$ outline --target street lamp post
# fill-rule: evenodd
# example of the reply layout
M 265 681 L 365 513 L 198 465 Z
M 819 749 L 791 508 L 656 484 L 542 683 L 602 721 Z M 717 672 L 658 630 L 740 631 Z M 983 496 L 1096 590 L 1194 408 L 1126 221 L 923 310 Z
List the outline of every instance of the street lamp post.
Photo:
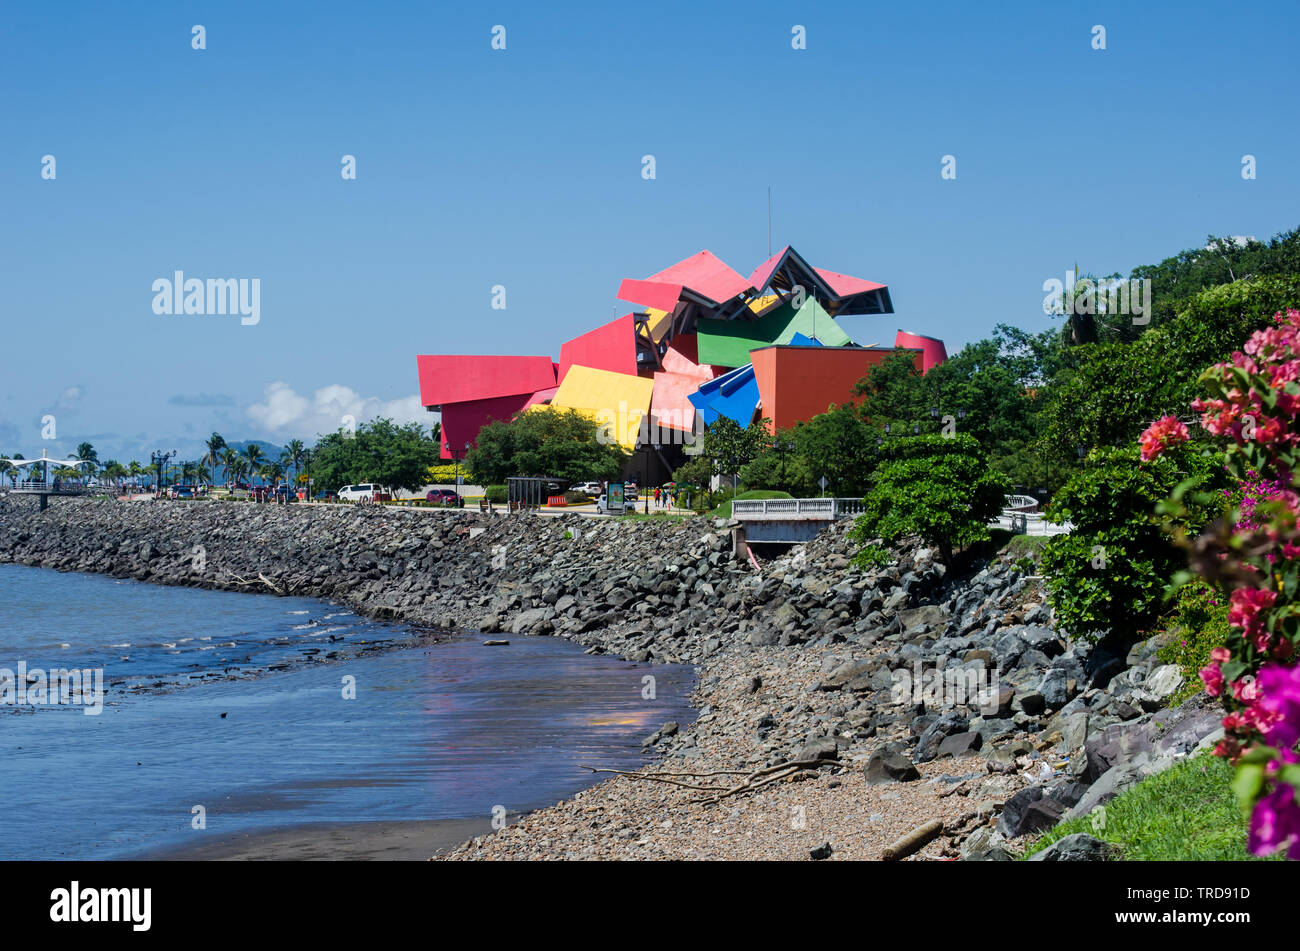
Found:
M 785 459 L 787 454 L 794 450 L 795 446 L 793 442 L 789 441 L 782 441 L 778 439 L 772 446 L 773 450 L 777 452 L 781 461 L 780 479 L 784 484 L 785 468 Z
M 169 460 L 177 455 L 177 451 L 173 449 L 169 452 L 165 453 L 160 450 L 154 451 L 151 455 L 151 461 L 154 465 L 156 469 L 157 479 L 157 490 L 160 495 L 165 485 L 165 480 L 167 464 Z

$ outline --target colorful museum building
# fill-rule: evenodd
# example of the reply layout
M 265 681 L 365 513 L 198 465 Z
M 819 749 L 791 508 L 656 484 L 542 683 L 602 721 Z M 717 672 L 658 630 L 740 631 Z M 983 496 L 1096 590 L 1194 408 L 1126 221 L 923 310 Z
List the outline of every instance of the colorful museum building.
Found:
M 894 313 L 888 286 L 809 265 L 792 247 L 784 248 L 745 278 L 706 249 L 644 280 L 626 279 L 617 296 L 635 310 L 561 344 L 558 363 L 548 355 L 418 355 L 421 404 L 441 413 L 443 458 L 460 457 L 486 424 L 538 406 L 573 409 L 593 417 L 626 448 L 658 452 L 664 468 L 676 464 L 660 450 L 689 442 L 722 415 L 747 428 L 763 418 L 779 430 L 855 399 L 853 388 L 870 370 L 895 351 L 908 351 L 922 373 L 947 359 L 943 341 L 898 330 L 892 348 L 857 341 L 848 331 L 855 319 Z

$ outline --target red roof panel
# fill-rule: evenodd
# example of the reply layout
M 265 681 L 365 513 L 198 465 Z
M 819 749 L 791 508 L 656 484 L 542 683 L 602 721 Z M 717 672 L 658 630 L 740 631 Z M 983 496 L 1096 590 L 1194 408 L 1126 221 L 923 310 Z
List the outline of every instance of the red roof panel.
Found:
M 679 284 L 718 303 L 727 301 L 751 289 L 751 283 L 706 249 L 650 277 L 648 281 L 669 284 Z M 664 309 L 672 308 L 655 305 L 649 305 Z
M 554 364 L 548 356 L 480 355 L 418 355 L 417 360 L 421 404 L 431 406 L 531 393 L 557 385 Z

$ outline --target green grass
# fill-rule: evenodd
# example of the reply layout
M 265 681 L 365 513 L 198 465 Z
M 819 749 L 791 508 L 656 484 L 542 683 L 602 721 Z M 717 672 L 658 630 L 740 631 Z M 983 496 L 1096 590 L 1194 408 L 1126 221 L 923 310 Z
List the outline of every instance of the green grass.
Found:
M 640 508 L 635 511 L 627 511 L 619 515 L 611 517 L 631 520 L 643 520 L 661 518 L 685 518 L 694 517 L 695 513 L 688 510 L 663 510 L 655 511 L 652 501 L 649 514 L 645 514 Z
M 734 495 L 734 499 L 744 500 L 753 499 L 786 499 L 794 497 L 787 492 L 778 490 L 750 490 Z M 731 500 L 727 500 L 707 513 L 708 517 L 716 517 L 731 518 Z
M 1011 535 L 999 550 L 1016 559 L 1028 557 L 1037 562 L 1043 548 L 1051 539 L 1047 536 Z
M 1224 759 L 1205 753 L 1182 762 L 1137 784 L 1105 805 L 1104 821 L 1095 829 L 1093 815 L 1068 820 L 1050 830 L 1026 848 L 1026 858 L 1069 834 L 1085 833 L 1119 847 L 1121 859 L 1132 861 L 1241 861 L 1255 858 L 1246 852 L 1247 823 L 1229 786 L 1234 768 Z

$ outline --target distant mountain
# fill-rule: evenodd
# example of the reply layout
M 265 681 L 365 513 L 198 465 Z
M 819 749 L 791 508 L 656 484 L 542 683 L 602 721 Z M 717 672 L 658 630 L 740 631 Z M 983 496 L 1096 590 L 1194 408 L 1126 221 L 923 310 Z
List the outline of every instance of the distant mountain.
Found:
M 278 461 L 281 455 L 284 451 L 284 447 L 261 440 L 250 440 L 252 441 L 232 442 L 226 444 L 231 448 L 243 454 L 249 445 L 255 444 L 259 446 L 262 451 L 263 458 L 273 461 Z

